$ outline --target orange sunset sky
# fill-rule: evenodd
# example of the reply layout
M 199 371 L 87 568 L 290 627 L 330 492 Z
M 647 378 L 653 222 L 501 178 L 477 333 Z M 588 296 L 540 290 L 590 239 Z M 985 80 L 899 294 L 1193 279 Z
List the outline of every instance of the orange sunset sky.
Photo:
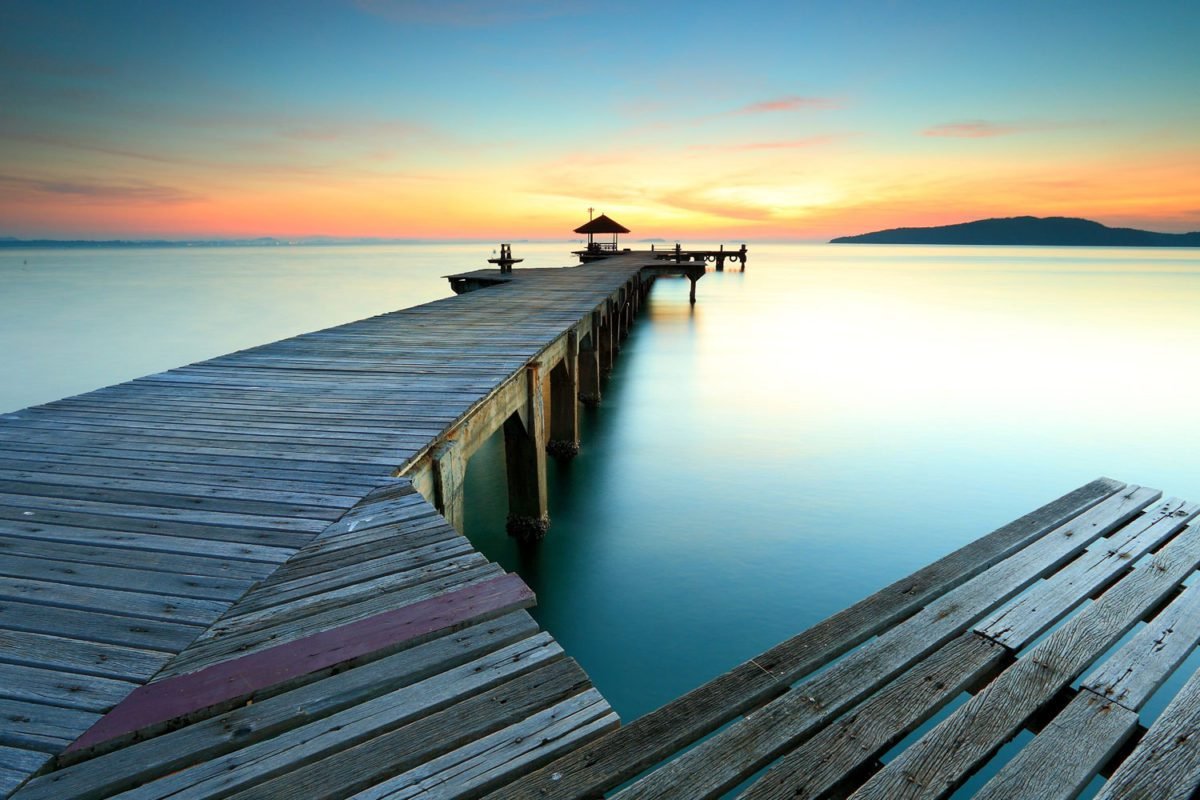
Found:
M 1110 224 L 1170 231 L 1200 230 L 1200 4 L 1172 2 L 1135 4 L 926 2 L 768 3 L 413 2 L 364 0 L 315 3 L 7 2 L 0 7 L 0 236 L 32 238 L 408 237 L 434 239 L 567 238 L 591 205 L 618 218 L 641 236 L 811 240 L 881 228 L 1023 214 L 1083 216 Z

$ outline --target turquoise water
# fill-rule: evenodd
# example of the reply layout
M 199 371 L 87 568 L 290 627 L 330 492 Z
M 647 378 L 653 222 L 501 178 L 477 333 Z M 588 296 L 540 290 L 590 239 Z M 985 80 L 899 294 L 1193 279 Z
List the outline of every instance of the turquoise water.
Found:
M 502 533 L 505 510 L 502 443 L 494 440 L 473 458 L 468 470 L 467 533 L 488 556 L 521 573 L 538 594 L 537 617 L 584 667 L 625 720 L 631 720 L 966 542 L 1101 474 L 1200 500 L 1200 376 L 1200 251 L 1175 250 L 752 245 L 748 272 L 706 275 L 690 308 L 686 281 L 660 281 L 620 355 L 599 408 L 584 415 L 582 452 L 572 463 L 551 468 L 552 531 L 540 548 L 523 553 Z M 0 387 L 2 411 L 272 339 L 446 295 L 441 275 L 481 265 L 489 246 L 449 246 L 215 250 L 0 252 L 0 348 L 9 385 Z M 516 245 L 530 265 L 562 265 L 569 245 Z

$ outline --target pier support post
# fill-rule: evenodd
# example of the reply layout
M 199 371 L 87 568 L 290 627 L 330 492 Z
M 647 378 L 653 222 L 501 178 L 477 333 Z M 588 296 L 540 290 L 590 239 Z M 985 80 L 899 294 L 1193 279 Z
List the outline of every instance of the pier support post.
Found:
M 600 369 L 602 373 L 606 375 L 612 370 L 614 361 L 613 312 L 612 300 L 607 300 L 606 307 L 599 329 L 599 343 Z
M 434 504 L 437 509 L 455 529 L 462 533 L 464 529 L 464 487 L 466 463 L 459 445 L 455 440 L 448 440 L 443 442 L 434 450 L 432 458 L 432 472 L 434 492 Z
M 580 392 L 579 369 L 579 351 L 576 331 L 570 330 L 567 337 L 567 351 L 562 360 L 550 372 L 550 436 L 547 445 L 548 453 L 557 458 L 568 459 L 579 453 L 578 413 L 578 399 Z
M 579 400 L 588 406 L 595 406 L 599 404 L 601 399 L 600 382 L 600 368 L 598 354 L 596 349 L 597 337 L 599 326 L 594 314 L 592 332 L 586 335 L 580 344 L 578 362 Z
M 623 341 L 628 336 L 629 330 L 629 311 L 628 292 L 627 288 L 622 288 L 619 293 L 618 298 L 618 320 L 617 333 L 619 340 Z
M 523 542 L 537 541 L 544 537 L 549 527 L 546 466 L 546 430 L 540 365 L 533 363 L 526 367 L 527 397 L 525 408 L 511 415 L 503 425 L 505 445 L 509 508 L 507 523 L 508 534 Z
M 689 274 L 688 278 L 690 282 L 689 303 L 693 305 L 696 303 L 696 286 L 698 278 L 693 275 Z

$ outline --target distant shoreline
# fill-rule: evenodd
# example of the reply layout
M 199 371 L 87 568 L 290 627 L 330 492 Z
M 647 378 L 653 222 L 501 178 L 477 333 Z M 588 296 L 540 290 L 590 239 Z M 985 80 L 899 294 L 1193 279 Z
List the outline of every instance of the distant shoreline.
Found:
M 945 226 L 898 228 L 831 239 L 832 244 L 903 244 L 936 245 L 1125 247 L 1200 247 L 1200 232 L 1174 234 L 1148 231 L 1130 228 L 1112 228 L 1097 222 L 1080 218 L 1023 216 L 1008 218 L 995 218 Z

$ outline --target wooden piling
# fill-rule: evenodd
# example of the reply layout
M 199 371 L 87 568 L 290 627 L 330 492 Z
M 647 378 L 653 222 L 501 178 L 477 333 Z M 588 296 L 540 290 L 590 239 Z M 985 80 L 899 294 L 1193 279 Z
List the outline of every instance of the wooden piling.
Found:
M 580 392 L 579 369 L 579 350 L 577 333 L 573 330 L 568 333 L 567 351 L 562 360 L 550 372 L 550 435 L 546 451 L 556 458 L 571 458 L 579 452 L 578 399 Z
M 546 430 L 540 372 L 540 365 L 532 361 L 525 370 L 528 390 L 526 408 L 511 415 L 503 425 L 505 444 L 509 507 L 507 529 L 509 534 L 524 542 L 536 541 L 544 537 L 549 527 L 546 469 Z

